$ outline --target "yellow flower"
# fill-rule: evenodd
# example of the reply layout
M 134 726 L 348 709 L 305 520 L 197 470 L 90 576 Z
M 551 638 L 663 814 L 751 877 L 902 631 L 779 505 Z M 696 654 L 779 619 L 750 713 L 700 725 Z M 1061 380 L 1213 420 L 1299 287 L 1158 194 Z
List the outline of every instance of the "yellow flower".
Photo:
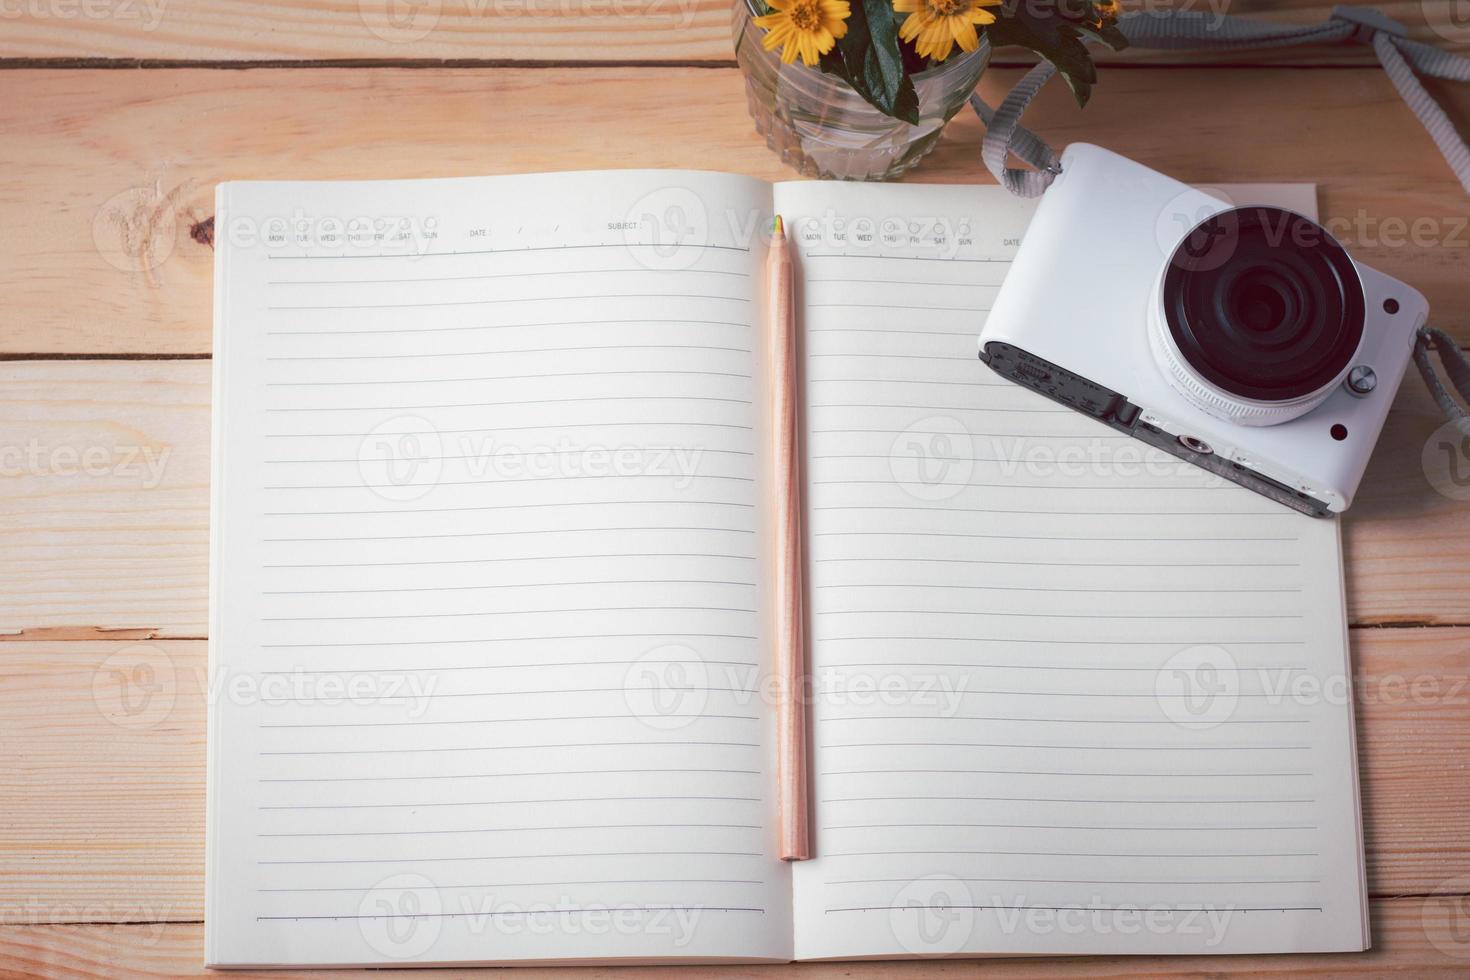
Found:
M 761 41 L 767 51 L 780 47 L 782 63 L 792 64 L 799 55 L 806 66 L 816 66 L 821 55 L 831 51 L 837 40 L 845 35 L 851 10 L 848 0 L 766 0 L 773 13 L 755 18 L 754 23 L 768 31 Z
M 975 26 L 995 23 L 995 15 L 981 8 L 989 6 L 999 6 L 1003 0 L 893 0 L 894 11 L 908 14 L 901 27 L 900 35 L 903 40 L 915 42 L 916 51 L 920 56 L 942 61 L 948 57 L 955 43 L 967 52 L 976 50 L 979 39 Z

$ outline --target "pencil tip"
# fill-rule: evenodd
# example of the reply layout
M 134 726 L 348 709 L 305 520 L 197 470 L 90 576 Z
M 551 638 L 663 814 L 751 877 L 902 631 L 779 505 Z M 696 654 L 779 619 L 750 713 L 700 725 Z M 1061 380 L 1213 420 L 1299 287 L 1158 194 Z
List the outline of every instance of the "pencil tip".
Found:
M 784 224 L 782 216 L 778 214 L 774 216 L 772 229 L 773 235 L 780 236 L 784 236 Z

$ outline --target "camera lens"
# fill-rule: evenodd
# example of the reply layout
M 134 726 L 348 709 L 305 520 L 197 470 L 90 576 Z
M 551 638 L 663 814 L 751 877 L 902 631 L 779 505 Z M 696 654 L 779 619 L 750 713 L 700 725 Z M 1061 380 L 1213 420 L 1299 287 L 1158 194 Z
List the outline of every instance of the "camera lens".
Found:
M 1161 312 L 1176 386 L 1193 397 L 1209 393 L 1207 409 L 1249 424 L 1270 424 L 1309 410 L 1342 378 L 1362 340 L 1366 305 L 1357 270 L 1347 252 L 1321 226 L 1298 214 L 1267 206 L 1225 210 L 1200 223 L 1179 243 L 1165 269 L 1161 286 Z M 1208 392 L 1195 381 L 1205 381 L 1217 391 Z M 1230 396 L 1257 404 L 1233 404 Z M 1277 409 L 1300 409 L 1283 416 Z

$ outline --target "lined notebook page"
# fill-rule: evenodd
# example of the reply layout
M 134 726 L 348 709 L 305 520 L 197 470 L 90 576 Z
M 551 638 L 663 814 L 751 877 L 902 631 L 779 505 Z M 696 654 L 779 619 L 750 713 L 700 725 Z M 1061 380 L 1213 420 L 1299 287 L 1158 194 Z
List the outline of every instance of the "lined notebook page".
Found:
M 810 596 L 817 859 L 794 869 L 798 958 L 1003 953 L 1201 953 L 1362 949 L 1367 937 L 1337 522 L 1308 519 L 1157 452 L 995 376 L 976 359 L 976 335 L 1031 211 L 999 189 L 777 184 L 775 202 L 795 230 L 805 311 Z M 1313 213 L 1308 189 L 1277 189 L 1272 200 Z M 1076 289 L 1110 270 L 1104 255 L 1093 270 L 1068 270 Z
M 682 173 L 626 172 L 451 181 L 225 185 L 219 193 L 213 542 L 208 961 L 220 965 L 480 962 L 673 957 L 790 958 L 789 873 L 772 855 L 769 737 L 755 682 L 760 673 L 751 348 L 764 248 L 751 232 L 770 211 L 770 187 L 744 178 Z

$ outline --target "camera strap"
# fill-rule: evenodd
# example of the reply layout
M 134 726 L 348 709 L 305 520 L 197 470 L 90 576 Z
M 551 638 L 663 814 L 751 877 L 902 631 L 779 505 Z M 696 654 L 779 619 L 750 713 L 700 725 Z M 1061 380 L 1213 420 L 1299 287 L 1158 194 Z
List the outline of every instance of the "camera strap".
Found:
M 1445 372 L 1461 399 L 1470 404 L 1470 359 L 1458 347 L 1449 335 L 1440 330 L 1426 326 L 1420 329 L 1413 357 L 1426 386 L 1448 421 L 1452 422 L 1464 434 L 1470 437 L 1470 412 L 1457 402 L 1434 369 L 1429 357 L 1431 348 L 1438 353 Z
M 1372 8 L 1336 6 L 1325 24 L 1293 25 L 1181 10 L 1137 12 L 1120 17 L 1117 25 L 1133 46 L 1141 48 L 1223 50 L 1348 42 L 1370 45 L 1402 98 L 1420 120 L 1464 188 L 1470 194 L 1470 150 L 1443 109 L 1425 89 L 1418 75 L 1470 82 L 1470 59 L 1408 38 L 1406 27 Z M 1056 70 L 1050 62 L 1042 61 L 1019 81 L 998 107 L 992 108 L 975 92 L 968 101 L 986 126 L 981 158 L 999 182 L 1015 195 L 1039 197 L 1061 171 L 1058 155 L 1045 141 L 1019 124 L 1022 114 Z M 1428 351 L 1436 350 L 1454 389 L 1470 403 L 1470 362 L 1444 331 L 1425 327 L 1420 332 L 1413 357 L 1428 387 L 1447 418 L 1470 435 L 1470 412 L 1457 403 L 1433 368 Z M 1030 169 L 1009 166 L 1011 157 L 1029 165 Z

